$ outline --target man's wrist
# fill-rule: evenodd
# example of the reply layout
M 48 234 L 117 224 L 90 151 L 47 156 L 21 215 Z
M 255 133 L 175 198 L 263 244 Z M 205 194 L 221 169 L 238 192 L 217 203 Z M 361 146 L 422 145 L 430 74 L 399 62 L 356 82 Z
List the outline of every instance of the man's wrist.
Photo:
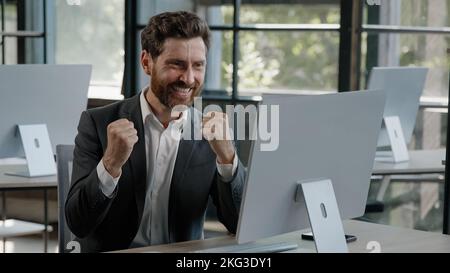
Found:
M 218 156 L 217 159 L 218 163 L 221 164 L 233 164 L 234 159 L 236 155 L 236 153 L 233 149 L 233 151 L 227 155 Z
M 120 176 L 121 174 L 121 168 L 113 167 L 110 160 L 107 158 L 103 158 L 103 164 L 105 168 L 106 171 L 114 178 L 116 178 Z

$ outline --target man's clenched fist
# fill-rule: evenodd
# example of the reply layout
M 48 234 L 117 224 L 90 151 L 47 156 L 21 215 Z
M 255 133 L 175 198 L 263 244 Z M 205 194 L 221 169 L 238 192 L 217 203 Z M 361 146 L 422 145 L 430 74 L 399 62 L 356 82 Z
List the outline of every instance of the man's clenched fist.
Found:
M 235 150 L 233 145 L 229 127 L 228 117 L 225 113 L 215 112 L 210 112 L 203 117 L 203 125 L 202 132 L 204 137 L 209 143 L 213 151 L 217 156 L 217 160 L 219 164 L 232 164 L 235 156 Z
M 105 153 L 103 157 L 103 163 L 105 168 L 111 176 L 115 178 L 121 176 L 121 170 L 122 166 L 126 163 L 130 156 L 134 146 L 138 141 L 137 131 L 134 127 L 133 123 L 126 119 L 120 119 L 108 125 L 107 132 L 107 148 Z

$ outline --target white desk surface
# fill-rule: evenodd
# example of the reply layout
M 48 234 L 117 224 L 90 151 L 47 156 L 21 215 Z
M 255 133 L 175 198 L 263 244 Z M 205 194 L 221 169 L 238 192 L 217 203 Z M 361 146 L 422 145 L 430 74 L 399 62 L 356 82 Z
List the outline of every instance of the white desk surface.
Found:
M 446 157 L 446 149 L 439 149 L 437 150 L 415 150 L 409 151 L 410 159 L 408 162 L 397 163 L 393 163 L 381 162 L 375 161 L 373 169 L 373 175 L 383 175 L 406 174 L 416 174 L 439 173 L 445 173 L 445 166 L 442 162 Z
M 367 249 L 369 242 L 375 241 L 379 243 L 382 253 L 403 253 L 426 252 L 439 253 L 441 252 L 450 253 L 450 236 L 437 233 L 426 232 L 357 221 L 349 220 L 344 222 L 344 227 L 346 234 L 357 235 L 357 241 L 349 244 L 349 251 L 355 253 L 370 253 L 372 249 Z M 205 240 L 184 242 L 180 243 L 119 251 L 117 252 L 126 253 L 166 252 L 181 252 L 183 253 L 236 244 L 235 239 L 229 235 L 224 237 L 214 238 Z M 301 239 L 301 232 L 295 232 L 278 236 L 267 239 L 261 240 L 261 242 L 294 242 L 300 245 L 298 249 L 290 252 L 307 253 L 315 252 L 315 250 L 313 242 L 307 241 Z
M 5 173 L 15 172 L 27 170 L 25 165 L 0 165 L 0 190 L 8 189 L 29 188 L 40 188 L 57 187 L 57 179 L 56 175 L 47 177 L 31 178 L 17 177 L 5 175 Z

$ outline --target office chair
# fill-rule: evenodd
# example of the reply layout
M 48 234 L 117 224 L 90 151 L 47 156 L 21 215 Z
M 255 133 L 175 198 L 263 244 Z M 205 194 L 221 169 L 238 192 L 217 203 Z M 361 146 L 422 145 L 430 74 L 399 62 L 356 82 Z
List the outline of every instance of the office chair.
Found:
M 73 241 L 75 237 L 70 231 L 67 226 L 65 215 L 65 203 L 68 192 L 70 188 L 72 168 L 74 145 L 57 145 L 56 149 L 57 167 L 58 191 L 58 216 L 59 228 L 58 232 L 59 242 L 59 253 L 70 252 L 67 248 L 69 242 Z

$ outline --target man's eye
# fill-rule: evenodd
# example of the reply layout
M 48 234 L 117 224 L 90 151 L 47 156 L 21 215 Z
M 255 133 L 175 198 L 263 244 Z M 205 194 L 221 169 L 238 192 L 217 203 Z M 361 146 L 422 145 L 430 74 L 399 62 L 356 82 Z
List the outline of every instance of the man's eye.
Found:
M 181 67 L 184 65 L 180 62 L 174 62 L 169 65 L 179 68 L 177 67 Z

